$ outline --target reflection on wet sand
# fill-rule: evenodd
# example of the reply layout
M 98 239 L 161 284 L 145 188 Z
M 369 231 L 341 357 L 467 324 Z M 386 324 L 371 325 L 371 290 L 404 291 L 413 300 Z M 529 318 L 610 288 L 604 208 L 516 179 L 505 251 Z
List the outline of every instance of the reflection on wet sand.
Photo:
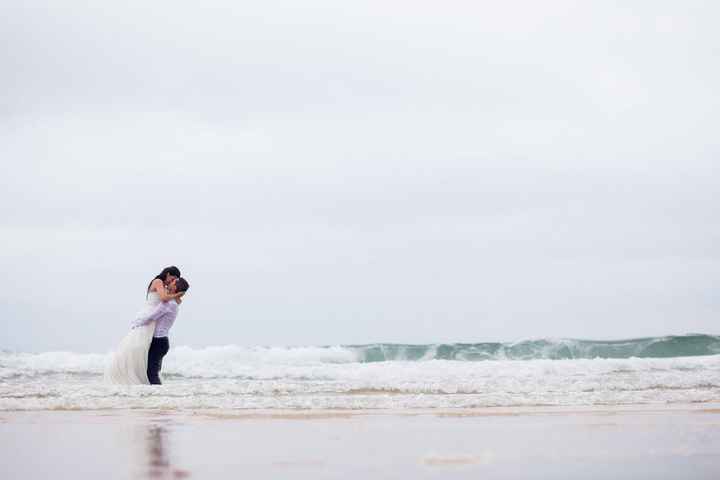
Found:
M 154 479 L 177 479 L 189 477 L 190 473 L 185 470 L 174 468 L 171 462 L 171 457 L 168 450 L 169 446 L 168 436 L 170 431 L 165 427 L 161 425 L 150 425 L 147 430 L 146 435 L 146 452 L 148 456 L 147 465 L 147 477 Z

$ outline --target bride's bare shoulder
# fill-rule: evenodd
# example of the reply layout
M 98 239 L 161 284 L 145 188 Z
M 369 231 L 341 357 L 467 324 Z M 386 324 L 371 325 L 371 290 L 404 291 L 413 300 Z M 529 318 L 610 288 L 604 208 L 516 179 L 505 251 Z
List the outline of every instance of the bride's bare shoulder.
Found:
M 157 278 L 151 282 L 150 289 L 148 290 L 158 292 L 162 289 L 164 288 L 164 284 L 162 280 Z

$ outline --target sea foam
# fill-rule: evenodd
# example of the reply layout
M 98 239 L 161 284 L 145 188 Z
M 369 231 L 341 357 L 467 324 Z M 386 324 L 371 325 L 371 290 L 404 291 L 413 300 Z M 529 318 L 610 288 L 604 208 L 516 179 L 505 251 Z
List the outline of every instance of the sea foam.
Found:
M 719 338 L 705 335 L 603 342 L 576 340 L 539 340 L 502 344 L 371 345 L 312 347 L 243 347 L 230 345 L 204 348 L 174 347 L 163 361 L 164 386 L 110 386 L 102 383 L 102 371 L 111 354 L 82 354 L 69 352 L 19 353 L 0 352 L 0 410 L 139 408 L 301 408 L 373 409 L 378 408 L 479 408 L 492 406 L 589 405 L 708 402 L 720 402 L 720 355 L 714 354 Z M 668 356 L 670 350 L 691 355 Z

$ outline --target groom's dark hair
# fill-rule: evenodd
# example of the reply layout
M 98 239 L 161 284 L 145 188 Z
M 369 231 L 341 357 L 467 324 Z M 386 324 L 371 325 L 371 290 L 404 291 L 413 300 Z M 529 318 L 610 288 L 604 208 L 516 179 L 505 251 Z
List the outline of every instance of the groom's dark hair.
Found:
M 176 281 L 176 292 L 178 293 L 182 293 L 186 292 L 189 288 L 189 284 L 186 279 L 185 279 L 181 277 Z

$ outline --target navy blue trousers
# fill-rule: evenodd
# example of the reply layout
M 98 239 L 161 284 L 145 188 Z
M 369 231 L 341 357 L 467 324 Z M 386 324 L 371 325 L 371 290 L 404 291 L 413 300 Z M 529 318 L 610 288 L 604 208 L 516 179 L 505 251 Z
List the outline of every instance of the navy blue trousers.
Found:
M 162 360 L 169 350 L 169 342 L 168 337 L 153 337 L 148 354 L 147 376 L 150 384 L 159 385 L 161 384 L 159 374 L 162 367 Z

